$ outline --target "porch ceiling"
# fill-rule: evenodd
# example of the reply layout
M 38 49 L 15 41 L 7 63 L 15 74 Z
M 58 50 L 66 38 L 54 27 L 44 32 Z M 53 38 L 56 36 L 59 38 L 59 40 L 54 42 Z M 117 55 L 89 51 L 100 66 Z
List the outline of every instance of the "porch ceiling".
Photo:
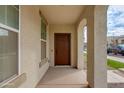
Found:
M 47 20 L 49 24 L 72 24 L 76 23 L 82 12 L 84 8 L 84 6 L 82 5 L 44 5 L 40 6 L 40 8 L 43 14 Z

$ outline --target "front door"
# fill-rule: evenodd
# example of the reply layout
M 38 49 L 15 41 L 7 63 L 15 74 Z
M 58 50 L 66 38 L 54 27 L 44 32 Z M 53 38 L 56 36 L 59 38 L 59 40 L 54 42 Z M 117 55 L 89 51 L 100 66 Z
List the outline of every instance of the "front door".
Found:
M 70 34 L 58 33 L 56 33 L 54 38 L 55 42 L 55 65 L 70 65 Z

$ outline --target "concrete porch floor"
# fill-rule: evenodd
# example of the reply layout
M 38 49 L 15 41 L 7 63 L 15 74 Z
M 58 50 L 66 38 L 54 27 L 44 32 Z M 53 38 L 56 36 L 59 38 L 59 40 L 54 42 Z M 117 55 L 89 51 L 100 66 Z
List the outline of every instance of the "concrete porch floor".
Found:
M 88 87 L 88 83 L 86 79 L 86 70 L 79 70 L 75 68 L 65 67 L 50 67 L 45 75 L 38 84 L 37 87 L 38 88 L 86 88 Z M 107 72 L 108 76 L 107 78 L 108 80 L 107 79 L 108 83 L 108 87 L 124 87 L 124 77 L 121 76 L 115 73 L 112 70 Z

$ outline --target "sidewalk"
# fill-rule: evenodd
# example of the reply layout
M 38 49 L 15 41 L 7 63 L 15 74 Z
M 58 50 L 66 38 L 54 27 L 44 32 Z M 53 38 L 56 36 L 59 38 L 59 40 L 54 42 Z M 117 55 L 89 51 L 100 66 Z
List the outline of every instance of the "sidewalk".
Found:
M 111 59 L 116 61 L 123 62 L 124 64 L 124 57 L 116 56 L 107 56 L 108 59 Z

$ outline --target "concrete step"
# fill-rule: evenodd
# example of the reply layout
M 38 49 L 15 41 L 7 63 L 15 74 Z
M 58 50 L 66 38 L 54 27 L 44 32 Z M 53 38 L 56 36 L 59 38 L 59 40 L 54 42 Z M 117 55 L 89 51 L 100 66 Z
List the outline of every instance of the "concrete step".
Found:
M 40 84 L 42 85 L 38 85 L 37 88 L 88 88 L 88 85 L 80 84 Z
M 108 88 L 124 88 L 124 83 L 108 83 Z

